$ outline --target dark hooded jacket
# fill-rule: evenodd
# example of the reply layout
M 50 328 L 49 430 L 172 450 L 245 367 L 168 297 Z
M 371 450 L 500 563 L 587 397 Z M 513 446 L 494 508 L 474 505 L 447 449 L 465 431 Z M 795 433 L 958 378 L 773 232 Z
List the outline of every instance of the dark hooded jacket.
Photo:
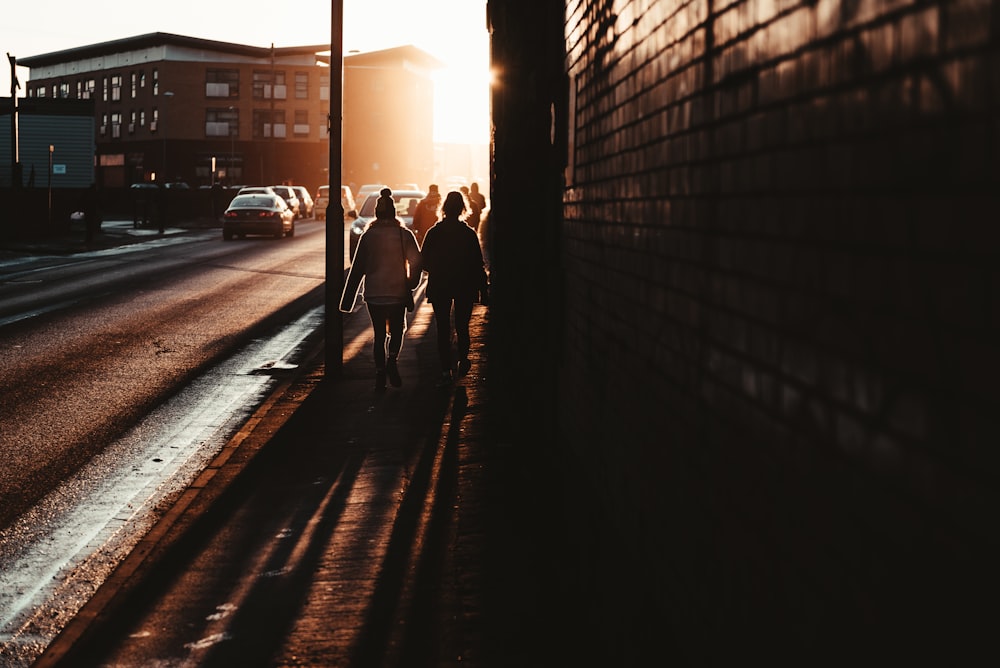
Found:
M 426 293 L 428 301 L 432 303 L 437 299 L 456 299 L 473 301 L 488 289 L 488 278 L 477 233 L 462 220 L 455 218 L 444 218 L 426 232 L 421 253 L 422 269 L 428 273 Z
M 418 204 L 413 217 L 412 228 L 418 242 L 422 244 L 425 236 L 427 232 L 438 220 L 439 213 L 442 200 L 441 196 L 439 192 L 431 191 Z

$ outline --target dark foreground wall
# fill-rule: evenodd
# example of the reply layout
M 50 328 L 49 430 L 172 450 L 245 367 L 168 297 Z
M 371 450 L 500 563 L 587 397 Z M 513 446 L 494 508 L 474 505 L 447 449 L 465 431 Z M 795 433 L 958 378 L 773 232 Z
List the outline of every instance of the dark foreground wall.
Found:
M 493 54 L 501 75 L 494 99 L 495 312 L 521 397 L 541 415 L 558 409 L 557 436 L 544 445 L 566 475 L 566 523 L 575 539 L 564 574 L 593 624 L 587 655 L 630 662 L 654 648 L 692 660 L 734 655 L 797 656 L 807 665 L 869 648 L 893 656 L 953 656 L 986 646 L 996 590 L 998 479 L 1000 472 L 1000 262 L 998 151 L 1000 147 L 1000 5 L 988 0 L 946 2 L 578 0 L 547 11 L 542 3 L 492 0 Z

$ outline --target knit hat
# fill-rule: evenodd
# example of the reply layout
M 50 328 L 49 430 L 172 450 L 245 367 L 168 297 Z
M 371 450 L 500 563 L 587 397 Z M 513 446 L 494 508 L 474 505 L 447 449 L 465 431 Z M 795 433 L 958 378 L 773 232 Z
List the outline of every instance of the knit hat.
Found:
M 392 197 L 392 191 L 388 188 L 383 188 L 380 192 L 380 196 L 377 200 L 375 210 L 376 218 L 394 218 L 396 214 L 395 203 Z

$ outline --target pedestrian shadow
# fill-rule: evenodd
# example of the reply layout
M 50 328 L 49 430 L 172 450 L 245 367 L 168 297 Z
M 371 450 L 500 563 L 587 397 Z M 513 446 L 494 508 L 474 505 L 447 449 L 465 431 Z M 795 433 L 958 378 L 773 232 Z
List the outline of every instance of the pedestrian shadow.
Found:
M 409 485 L 403 498 L 381 569 L 381 573 L 365 622 L 351 653 L 351 665 L 364 666 L 392 664 L 401 665 L 438 665 L 440 657 L 435 655 L 441 646 L 439 620 L 440 585 L 449 547 L 458 482 L 458 451 L 468 403 L 465 387 L 456 387 L 453 392 L 435 393 L 440 437 L 427 439 L 417 458 Z M 442 418 L 450 413 L 447 422 Z

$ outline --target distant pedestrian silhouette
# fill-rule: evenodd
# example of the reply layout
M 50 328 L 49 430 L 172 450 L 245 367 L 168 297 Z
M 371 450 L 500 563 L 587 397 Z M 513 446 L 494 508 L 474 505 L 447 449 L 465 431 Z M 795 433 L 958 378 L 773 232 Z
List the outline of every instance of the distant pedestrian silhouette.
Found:
M 374 333 L 373 354 L 376 371 L 376 391 L 385 390 L 386 377 L 395 388 L 402 384 L 397 361 L 402 345 L 406 326 L 405 309 L 412 308 L 412 291 L 420 277 L 421 255 L 415 236 L 396 216 L 395 204 L 390 188 L 383 188 L 380 193 L 375 210 L 376 217 L 360 238 L 346 282 L 339 309 L 346 313 L 353 312 L 363 279 L 363 298 L 367 306 Z
M 489 283 L 477 232 L 462 219 L 467 210 L 466 198 L 460 192 L 450 191 L 442 205 L 443 219 L 426 232 L 421 253 L 423 270 L 428 274 L 426 295 L 433 308 L 437 332 L 437 342 L 441 373 L 439 384 L 444 385 L 452 380 L 453 365 L 452 354 L 452 309 L 454 306 L 454 329 L 457 348 L 457 375 L 463 375 L 470 370 L 470 346 L 469 323 L 477 296 L 483 304 L 488 304 Z
M 468 199 L 479 207 L 480 216 L 485 216 L 488 205 L 485 196 L 481 193 L 477 182 L 472 182 L 469 187 Z
M 422 244 L 427 231 L 438 221 L 441 203 L 441 198 L 437 184 L 431 184 L 428 189 L 428 193 L 418 204 L 413 216 L 412 228 L 416 236 L 417 241 Z
M 478 198 L 473 198 L 469 187 L 465 186 L 461 186 L 460 191 L 465 198 L 468 210 L 466 222 L 472 229 L 477 231 L 481 220 L 482 207 L 479 203 Z

